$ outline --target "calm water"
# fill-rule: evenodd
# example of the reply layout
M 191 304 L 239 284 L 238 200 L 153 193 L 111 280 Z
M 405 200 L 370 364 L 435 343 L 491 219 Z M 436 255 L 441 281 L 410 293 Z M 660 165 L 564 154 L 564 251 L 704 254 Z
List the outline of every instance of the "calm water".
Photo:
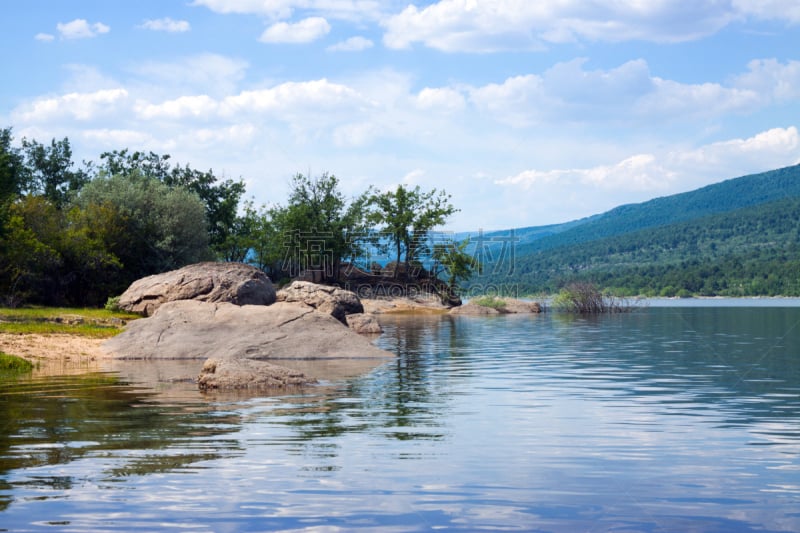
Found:
M 183 530 L 190 531 L 363 530 L 686 531 L 800 531 L 800 308 L 652 307 L 633 314 L 577 320 L 555 314 L 532 317 L 393 317 L 378 344 L 399 354 L 398 359 L 354 380 L 327 383 L 303 394 L 267 398 L 203 397 L 187 385 L 149 387 L 106 374 L 0 383 L 0 528 L 12 531 Z

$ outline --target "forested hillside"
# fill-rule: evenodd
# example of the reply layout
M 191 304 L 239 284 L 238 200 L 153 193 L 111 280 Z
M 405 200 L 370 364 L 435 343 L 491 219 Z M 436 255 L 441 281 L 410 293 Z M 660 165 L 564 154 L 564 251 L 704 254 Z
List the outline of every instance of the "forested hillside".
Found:
M 590 280 L 618 293 L 672 296 L 677 295 L 800 295 L 800 165 L 730 180 L 687 193 L 652 200 L 641 204 L 622 206 L 567 231 L 517 246 L 513 271 L 498 272 L 489 265 L 484 276 L 472 280 L 477 289 L 481 284 L 520 293 L 554 292 L 571 280 Z

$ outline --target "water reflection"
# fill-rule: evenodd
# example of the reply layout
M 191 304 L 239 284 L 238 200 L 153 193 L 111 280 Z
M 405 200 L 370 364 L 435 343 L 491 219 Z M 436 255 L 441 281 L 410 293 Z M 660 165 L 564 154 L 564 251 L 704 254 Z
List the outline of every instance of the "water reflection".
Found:
M 83 375 L 39 378 L 20 378 L 0 383 L 0 506 L 7 507 L 14 497 L 58 498 L 78 484 L 87 472 L 64 476 L 62 466 L 88 461 L 101 470 L 91 474 L 115 483 L 129 477 L 191 469 L 199 462 L 229 456 L 241 451 L 237 440 L 224 439 L 239 427 L 240 419 L 232 412 L 221 416 L 204 403 L 172 403 L 157 400 L 157 393 L 123 383 L 115 374 L 95 373 Z
M 0 435 L 0 523 L 13 529 L 157 530 L 165 524 L 204 531 L 333 529 L 354 530 L 506 529 L 552 531 L 800 531 L 800 369 L 800 309 L 734 309 L 650 308 L 630 315 L 566 318 L 559 315 L 482 317 L 386 316 L 380 344 L 398 357 L 360 375 L 325 381 L 321 386 L 267 397 L 247 395 L 202 395 L 177 379 L 181 372 L 160 369 L 147 389 L 111 374 L 16 383 L 0 389 L 0 415 L 10 424 Z

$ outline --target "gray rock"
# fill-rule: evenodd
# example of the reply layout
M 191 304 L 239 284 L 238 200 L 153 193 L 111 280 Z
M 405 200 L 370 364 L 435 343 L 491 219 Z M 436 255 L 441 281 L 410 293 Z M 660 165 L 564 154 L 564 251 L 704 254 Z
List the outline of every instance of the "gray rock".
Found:
M 376 316 L 372 314 L 356 313 L 358 314 L 351 314 L 346 316 L 347 323 L 350 329 L 360 334 L 379 334 L 383 332 L 383 330 Z
M 288 286 L 278 291 L 276 298 L 278 302 L 298 302 L 314 308 L 318 311 L 332 316 L 347 326 L 346 315 L 363 313 L 364 309 L 360 300 L 354 292 L 331 286 L 317 284 L 305 281 L 295 281 Z
M 271 305 L 275 300 L 275 288 L 265 273 L 254 267 L 240 263 L 223 263 L 207 262 L 187 266 L 180 269 L 143 278 L 133 283 L 120 297 L 119 306 L 125 310 L 149 316 L 165 302 L 184 300 L 196 300 L 208 302 L 228 302 L 239 305 Z
M 352 360 L 360 369 L 367 358 L 378 365 L 394 355 L 372 345 L 367 339 L 344 327 L 333 317 L 301 304 L 280 302 L 270 306 L 236 305 L 229 303 L 211 303 L 192 300 L 166 302 L 150 317 L 133 321 L 123 333 L 105 342 L 102 349 L 120 359 L 197 359 L 199 367 L 205 361 L 198 381 L 199 387 L 235 389 L 294 386 L 325 378 L 296 370 L 294 362 L 306 367 L 309 361 L 318 360 L 330 363 L 334 360 L 341 366 L 347 366 Z
M 490 307 L 477 305 L 473 303 L 468 303 L 454 308 L 449 311 L 449 314 L 454 315 L 484 316 L 495 315 L 501 314 L 500 310 Z

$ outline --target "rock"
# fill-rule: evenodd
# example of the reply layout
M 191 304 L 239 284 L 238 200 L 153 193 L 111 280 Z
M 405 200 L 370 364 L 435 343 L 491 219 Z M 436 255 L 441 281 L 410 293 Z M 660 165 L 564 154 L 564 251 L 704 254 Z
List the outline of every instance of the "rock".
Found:
M 490 307 L 482 306 L 472 303 L 468 303 L 452 309 L 448 312 L 453 315 L 487 316 L 492 315 L 497 315 L 501 314 L 500 310 Z
M 395 313 L 425 313 L 440 314 L 445 313 L 452 308 L 443 304 L 440 299 L 433 295 L 423 295 L 421 294 L 414 297 L 393 297 L 365 298 L 361 300 L 366 313 L 380 314 Z
M 298 302 L 314 308 L 318 311 L 332 316 L 347 326 L 346 315 L 360 313 L 364 311 L 362 304 L 357 295 L 351 291 L 332 286 L 317 284 L 305 281 L 295 281 L 290 285 L 278 291 L 276 298 L 280 302 Z
M 350 329 L 360 334 L 379 334 L 383 332 L 383 330 L 377 318 L 372 314 L 359 313 L 355 314 L 347 315 L 346 320 Z
M 505 313 L 516 314 L 521 314 L 530 313 L 537 314 L 542 312 L 541 305 L 537 302 L 532 302 L 514 299 L 504 299 L 505 305 L 504 307 Z
M 143 278 L 135 282 L 120 296 L 119 307 L 124 310 L 150 316 L 164 303 L 181 300 L 195 300 L 207 302 L 227 302 L 239 305 L 271 305 L 275 300 L 275 290 L 269 278 L 260 269 L 240 263 L 223 263 L 207 262 L 187 266 L 180 269 Z
M 198 387 L 202 390 L 217 389 L 231 390 L 259 388 L 277 388 L 298 387 L 316 382 L 316 380 L 308 377 L 301 372 L 266 362 L 240 358 L 232 359 L 220 359 L 212 358 L 205 361 L 197 380 Z
M 497 304 L 490 307 L 473 302 L 469 302 L 462 306 L 454 308 L 450 311 L 450 314 L 457 315 L 474 315 L 481 316 L 504 314 L 536 314 L 541 313 L 542 309 L 540 304 L 536 302 L 529 302 L 521 300 L 508 298 L 500 298 L 496 300 Z
M 224 388 L 237 389 L 292 386 L 313 382 L 316 377 L 293 368 L 295 362 L 307 365 L 309 361 L 335 362 L 340 367 L 353 363 L 360 368 L 365 367 L 364 359 L 378 365 L 394 355 L 372 345 L 367 339 L 342 326 L 335 318 L 298 303 L 279 302 L 269 306 L 251 305 L 239 306 L 229 303 L 212 303 L 193 300 L 166 302 L 151 316 L 131 322 L 126 330 L 103 344 L 103 350 L 119 359 L 198 359 L 198 370 L 205 360 L 205 370 L 201 371 L 198 385 L 204 388 Z

